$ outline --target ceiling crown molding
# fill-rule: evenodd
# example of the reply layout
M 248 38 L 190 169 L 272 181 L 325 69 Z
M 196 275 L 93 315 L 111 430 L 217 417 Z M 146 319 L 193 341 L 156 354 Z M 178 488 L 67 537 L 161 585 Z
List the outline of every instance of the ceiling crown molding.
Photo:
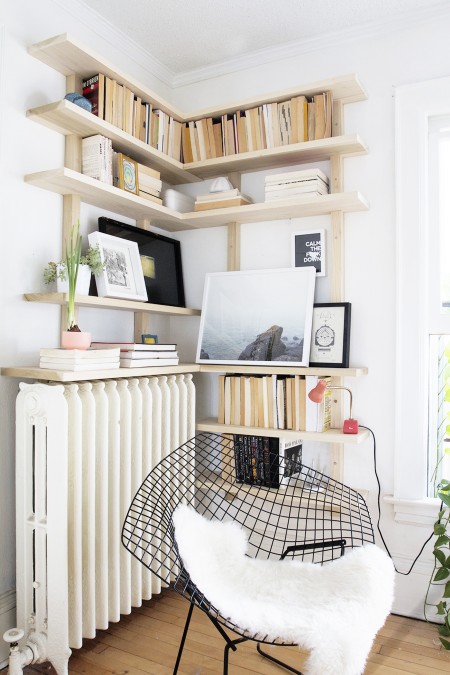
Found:
M 142 68 L 149 72 L 150 75 L 157 78 L 163 83 L 172 88 L 175 73 L 163 64 L 148 51 L 139 45 L 113 24 L 87 5 L 81 0 L 53 0 L 53 2 L 59 6 L 65 11 L 73 16 L 76 21 L 82 23 L 100 37 L 122 52 L 128 57 L 134 61 Z
M 258 50 L 213 64 L 174 75 L 172 82 L 172 88 L 186 86 L 201 81 L 280 60 L 292 58 L 332 47 L 339 47 L 352 41 L 366 41 L 370 38 L 395 34 L 402 30 L 424 24 L 427 19 L 450 15 L 450 7 L 448 1 L 444 1 L 436 5 L 413 11 L 398 16 L 370 22 L 349 28 L 318 36 Z

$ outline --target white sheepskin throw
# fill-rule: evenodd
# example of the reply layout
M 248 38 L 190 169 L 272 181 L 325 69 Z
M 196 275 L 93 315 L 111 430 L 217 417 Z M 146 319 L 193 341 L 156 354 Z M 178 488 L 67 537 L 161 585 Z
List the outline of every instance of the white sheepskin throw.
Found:
M 189 506 L 179 505 L 173 515 L 176 542 L 185 566 L 192 580 L 206 597 L 224 617 L 246 631 L 297 644 L 310 651 L 304 670 L 305 675 L 358 675 L 362 673 L 375 636 L 384 623 L 393 603 L 394 571 L 392 562 L 386 554 L 373 544 L 353 549 L 340 558 L 324 565 L 286 560 L 259 560 L 246 556 L 247 542 L 244 530 L 235 522 L 209 521 Z

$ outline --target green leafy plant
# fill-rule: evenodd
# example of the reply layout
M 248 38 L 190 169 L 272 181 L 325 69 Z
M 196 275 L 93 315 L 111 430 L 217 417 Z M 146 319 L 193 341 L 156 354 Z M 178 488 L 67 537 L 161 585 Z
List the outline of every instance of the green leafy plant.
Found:
M 441 508 L 438 515 L 438 518 L 434 525 L 434 534 L 436 538 L 434 542 L 433 553 L 435 561 L 434 568 L 429 584 L 425 606 L 435 606 L 438 616 L 442 617 L 444 622 L 437 627 L 439 638 L 445 650 L 450 650 L 450 535 L 450 481 L 442 479 L 437 486 L 437 496 L 441 501 Z M 437 602 L 431 603 L 427 601 L 432 587 L 438 585 L 443 588 L 441 599 Z
M 88 265 L 92 274 L 96 275 L 105 269 L 105 264 L 101 259 L 99 247 L 97 244 L 95 247 L 89 247 L 84 255 L 81 255 L 80 260 L 80 265 Z M 64 259 L 57 263 L 52 261 L 48 263 L 43 273 L 44 282 L 47 284 L 51 283 L 59 279 L 63 281 L 67 281 L 67 269 L 66 260 Z
M 82 238 L 80 232 L 80 224 L 78 220 L 77 226 L 73 225 L 69 239 L 65 245 L 65 263 L 67 274 L 69 288 L 68 292 L 67 311 L 67 331 L 81 331 L 75 322 L 75 302 L 76 286 L 81 258 L 81 250 Z
M 441 477 L 442 464 L 446 456 L 450 454 L 448 443 L 450 436 L 450 347 L 447 343 L 441 354 L 439 361 L 439 402 L 441 422 L 438 429 L 437 443 L 438 457 L 432 478 L 434 485 L 434 493 L 441 503 L 437 519 L 433 527 L 433 533 L 435 537 L 433 546 L 434 568 L 429 582 L 424 605 L 424 613 L 427 620 L 427 609 L 434 607 L 438 617 L 442 617 L 443 623 L 439 623 L 437 629 L 440 641 L 444 649 L 450 651 L 450 481 Z M 439 588 L 443 589 L 440 598 L 436 601 L 435 593 Z M 434 600 L 430 600 L 432 593 Z

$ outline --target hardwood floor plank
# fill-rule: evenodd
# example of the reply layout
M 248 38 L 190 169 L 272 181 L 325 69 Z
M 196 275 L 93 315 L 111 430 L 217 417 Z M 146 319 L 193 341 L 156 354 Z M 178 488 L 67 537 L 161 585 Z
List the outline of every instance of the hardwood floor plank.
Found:
M 166 590 L 133 611 L 130 615 L 123 616 L 120 622 L 110 624 L 107 630 L 99 631 L 94 639 L 85 640 L 81 649 L 75 650 L 69 662 L 69 675 L 172 675 L 178 649 L 189 605 L 185 599 L 170 590 Z M 436 625 L 392 614 L 377 635 L 363 675 L 442 675 L 450 672 L 450 653 L 441 647 L 438 639 Z M 195 607 L 178 675 L 221 675 L 223 670 L 223 656 L 224 642 L 205 614 Z M 280 675 L 281 670 L 258 654 L 255 642 L 249 641 L 238 646 L 238 651 L 230 652 L 229 675 Z M 301 670 L 308 654 L 295 647 L 277 647 L 265 644 L 264 648 L 272 655 Z M 49 663 L 30 665 L 23 670 L 26 675 L 46 674 L 57 675 Z

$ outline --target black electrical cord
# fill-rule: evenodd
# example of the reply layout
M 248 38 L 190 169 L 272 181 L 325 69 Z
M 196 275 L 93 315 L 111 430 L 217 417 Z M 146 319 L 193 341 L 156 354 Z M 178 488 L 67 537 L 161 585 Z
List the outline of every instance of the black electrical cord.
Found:
M 425 547 L 434 535 L 433 531 L 423 544 L 419 552 L 413 561 L 408 571 L 404 572 L 401 571 L 396 568 L 393 558 L 386 543 L 380 527 L 381 511 L 381 486 L 377 470 L 376 451 L 376 440 L 374 432 L 368 427 L 360 424 L 359 426 L 368 430 L 372 436 L 373 442 L 373 455 L 374 471 L 378 487 L 378 492 L 377 501 L 378 511 L 377 528 L 384 546 L 389 556 L 393 562 L 395 571 L 399 574 L 406 576 L 410 574 Z

